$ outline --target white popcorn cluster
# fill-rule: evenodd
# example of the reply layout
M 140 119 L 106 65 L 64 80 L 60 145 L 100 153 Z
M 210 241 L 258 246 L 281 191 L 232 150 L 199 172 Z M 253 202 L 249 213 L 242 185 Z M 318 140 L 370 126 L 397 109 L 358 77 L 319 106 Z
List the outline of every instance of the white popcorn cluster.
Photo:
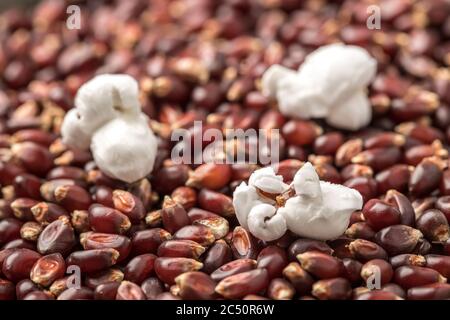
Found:
M 308 55 L 297 72 L 279 65 L 273 65 L 265 72 L 262 78 L 262 89 L 264 94 L 278 101 L 279 109 L 284 115 L 306 119 L 313 118 L 325 118 L 329 124 L 340 129 L 357 130 L 369 124 L 372 116 L 372 110 L 365 90 L 376 74 L 377 63 L 368 53 L 365 49 L 357 46 L 338 44 L 331 44 L 320 48 Z
M 68 111 L 64 119 L 61 130 L 63 143 L 74 148 L 86 150 L 90 148 L 94 159 L 101 170 L 109 176 L 130 183 L 142 178 L 149 174 L 153 168 L 157 150 L 157 140 L 149 127 L 146 115 L 142 113 L 138 96 L 139 91 L 137 82 L 131 77 L 127 75 L 115 75 L 106 74 L 97 76 L 83 85 L 78 91 L 75 100 L 75 108 Z
M 314 167 L 308 162 L 297 172 L 291 185 L 285 184 L 281 176 L 277 175 L 271 167 L 262 168 L 254 172 L 250 178 L 248 185 L 244 182 L 237 187 L 233 195 L 233 202 L 239 223 L 256 237 L 265 241 L 272 241 L 282 237 L 288 229 L 299 236 L 322 240 L 335 239 L 344 233 L 348 226 L 351 213 L 362 208 L 363 202 L 362 197 L 358 191 L 341 185 L 320 181 Z M 286 202 L 280 205 L 274 199 L 278 196 L 289 191 L 293 193 Z

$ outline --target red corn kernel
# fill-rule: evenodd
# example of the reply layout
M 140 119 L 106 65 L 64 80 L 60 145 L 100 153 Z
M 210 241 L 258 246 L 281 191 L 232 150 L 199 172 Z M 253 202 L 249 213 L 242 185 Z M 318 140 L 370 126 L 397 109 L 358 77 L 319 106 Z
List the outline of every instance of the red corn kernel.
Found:
M 198 243 L 203 246 L 208 246 L 212 244 L 215 240 L 214 234 L 213 234 L 211 229 L 205 226 L 201 225 L 190 225 L 182 228 L 177 231 L 174 235 L 174 239 L 181 240 L 189 240 L 194 241 Z
M 198 195 L 198 200 L 199 206 L 203 209 L 217 214 L 227 218 L 235 216 L 234 208 L 231 198 L 221 193 L 206 189 L 202 189 Z
M 350 284 L 348 280 L 343 278 L 331 278 L 333 279 L 328 279 L 317 281 L 313 286 L 312 291 L 312 295 L 316 297 L 321 300 L 345 300 L 350 298 L 352 292 Z
M 89 222 L 92 229 L 94 231 L 102 233 L 123 234 L 127 232 L 131 226 L 131 223 L 128 217 L 119 211 L 112 208 L 105 207 L 100 205 L 94 205 L 89 208 Z
M 30 279 L 35 283 L 44 287 L 47 287 L 55 281 L 55 280 L 64 276 L 66 269 L 65 261 L 61 254 L 55 253 L 42 257 L 36 261 L 30 273 Z
M 90 194 L 86 190 L 79 186 L 75 185 L 64 185 L 56 188 L 54 192 L 54 197 L 57 203 L 58 203 L 65 208 L 70 212 L 76 210 L 87 210 L 92 202 Z
M 215 291 L 224 297 L 230 299 L 238 299 L 250 294 L 256 294 L 261 291 L 267 287 L 269 283 L 269 279 L 268 275 L 267 270 L 263 269 L 256 269 L 249 271 L 245 272 L 236 274 L 228 277 L 219 282 L 215 289 Z
M 320 279 L 334 278 L 339 276 L 343 274 L 344 270 L 343 265 L 341 261 L 334 257 L 320 252 L 314 251 L 309 251 L 304 253 L 297 255 L 297 258 L 300 263 L 302 268 Z
M 447 280 L 438 272 L 432 269 L 423 267 L 413 266 L 401 266 L 395 270 L 394 277 L 394 282 L 401 286 L 405 289 L 409 289 L 415 287 L 426 285 L 434 283 L 445 283 Z
M 175 203 L 182 205 L 185 210 L 188 210 L 192 208 L 196 205 L 197 201 L 197 191 L 194 189 L 189 187 L 183 186 L 177 188 L 172 192 L 171 197 Z
M 159 212 L 161 216 L 163 225 L 166 230 L 172 234 L 190 223 L 190 221 L 185 209 L 184 210 L 183 206 L 173 201 L 170 197 L 166 196 L 163 203 L 162 208 Z
M 216 296 L 215 290 L 216 284 L 211 278 L 210 276 L 202 272 L 194 271 L 183 273 L 175 278 L 175 282 L 179 289 L 178 295 L 183 299 L 194 300 L 210 300 L 215 298 Z
M 120 283 L 124 278 L 124 273 L 118 269 L 114 268 L 110 268 L 103 271 L 98 272 L 89 274 L 85 277 L 84 283 L 88 288 L 94 289 L 99 286 L 106 283 L 112 283 L 110 282 Z
M 8 279 L 16 283 L 24 279 L 29 278 L 33 266 L 37 260 L 41 257 L 39 253 L 28 249 L 15 249 L 12 253 L 8 255 L 4 261 L 3 260 L 2 272 Z
M 0 300 L 15 300 L 16 297 L 15 292 L 15 284 L 10 281 L 2 279 L 0 279 Z
M 78 288 L 72 287 L 66 289 L 58 295 L 57 300 L 92 300 L 94 297 L 94 293 L 92 289 L 85 287 Z
M 119 256 L 119 252 L 117 250 L 109 248 L 104 249 L 95 249 L 83 251 L 75 251 L 69 255 L 66 261 L 68 266 L 75 265 L 80 267 L 81 271 L 88 273 L 96 272 L 104 270 L 110 267 L 116 263 Z
M 175 284 L 175 278 L 179 275 L 185 272 L 191 271 L 195 271 L 200 270 L 203 266 L 203 264 L 193 259 L 188 258 L 174 257 L 160 257 L 155 260 L 154 266 L 156 274 L 160 280 L 170 285 Z
M 239 226 L 233 230 L 231 242 L 231 248 L 233 252 L 234 257 L 238 259 L 243 258 L 256 259 L 259 252 L 260 248 L 257 242 L 257 239 L 252 235 L 245 229 Z
M 42 254 L 60 253 L 64 256 L 68 254 L 75 245 L 76 244 L 75 235 L 72 227 L 68 218 L 63 216 L 57 220 L 51 223 L 47 226 L 45 228 L 38 237 L 37 246 L 38 251 Z
M 149 229 L 138 231 L 134 234 L 131 240 L 132 248 L 132 254 L 133 256 L 142 254 L 147 253 L 156 253 L 157 249 L 163 242 L 171 239 L 173 237 L 166 230 L 158 228 Z
M 269 246 L 261 250 L 257 258 L 257 268 L 264 268 L 268 271 L 268 275 L 270 279 L 272 279 L 281 276 L 283 269 L 287 266 L 288 262 L 287 256 L 284 250 L 276 246 Z
M 365 204 L 362 211 L 365 219 L 369 226 L 375 231 L 377 231 L 391 225 L 394 225 L 400 223 L 400 213 L 395 207 L 391 206 L 384 202 L 380 200 L 376 199 L 372 199 Z
M 390 282 L 393 276 L 393 270 L 391 265 L 387 261 L 379 259 L 375 259 L 367 262 L 362 266 L 361 272 L 361 276 L 363 280 L 367 283 L 374 275 L 376 279 L 380 279 L 382 285 L 386 284 Z
M 205 188 L 213 190 L 218 190 L 224 187 L 229 183 L 231 176 L 231 167 L 227 164 L 221 164 L 207 163 L 199 166 L 194 171 L 189 174 L 189 178 L 186 182 L 186 186 L 198 188 L 198 189 Z
M 440 283 L 431 284 L 410 288 L 407 293 L 408 300 L 448 300 L 450 297 L 450 284 Z
M 204 255 L 203 262 L 204 266 L 202 270 L 207 273 L 210 274 L 215 270 L 232 260 L 232 251 L 229 245 L 223 240 L 218 240 L 212 245 Z
M 141 287 L 142 290 L 146 296 L 148 300 L 154 300 L 160 294 L 164 292 L 164 288 L 163 284 L 158 278 L 154 277 L 150 277 L 142 282 Z
M 115 209 L 119 210 L 123 213 L 129 218 L 132 223 L 139 223 L 145 216 L 146 211 L 144 206 L 142 202 L 139 198 L 132 194 L 126 191 L 120 190 L 114 190 L 112 197 Z
M 119 257 L 117 261 L 120 262 L 127 258 L 130 252 L 131 248 L 131 243 L 130 239 L 126 237 L 121 235 L 101 233 L 89 232 L 80 236 L 80 242 L 85 250 L 111 248 L 117 250 L 119 253 Z
M 436 209 L 432 209 L 426 211 L 417 218 L 416 223 L 417 228 L 423 233 L 425 237 L 431 241 L 438 241 L 443 242 L 449 239 L 450 235 L 450 230 L 449 224 L 444 214 L 440 211 Z
M 116 298 L 118 289 L 120 285 L 120 282 L 106 282 L 108 283 L 101 284 L 96 287 L 94 291 L 94 299 L 97 300 L 115 300 Z
M 68 216 L 68 212 L 61 206 L 54 203 L 48 202 L 40 202 L 31 208 L 32 213 L 36 221 L 44 225 L 47 225 L 62 216 Z
M 205 248 L 196 242 L 191 240 L 169 240 L 162 243 L 158 248 L 157 254 L 161 257 L 183 257 L 197 259 L 205 252 Z
M 154 262 L 157 257 L 152 254 L 144 254 L 135 257 L 128 262 L 124 269 L 124 279 L 132 282 L 137 284 L 141 284 L 147 277 L 153 273 L 154 267 Z
M 418 230 L 408 226 L 404 225 L 394 225 L 385 228 L 379 231 L 375 236 L 375 242 L 385 249 L 390 255 L 396 255 L 404 253 L 412 253 L 423 241 L 423 234 Z

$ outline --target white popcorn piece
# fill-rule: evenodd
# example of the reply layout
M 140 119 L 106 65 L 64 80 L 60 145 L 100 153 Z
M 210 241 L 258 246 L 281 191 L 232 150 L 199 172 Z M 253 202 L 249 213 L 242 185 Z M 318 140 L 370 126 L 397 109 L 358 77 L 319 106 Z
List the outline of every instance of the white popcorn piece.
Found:
M 264 94 L 272 98 L 276 98 L 278 89 L 280 87 L 278 84 L 281 79 L 291 79 L 291 77 L 296 77 L 297 75 L 295 71 L 287 68 L 280 65 L 273 65 L 267 69 L 264 73 L 261 80 L 262 83 L 263 93 Z M 288 86 L 291 82 L 292 83 L 296 81 L 287 81 Z
M 272 241 L 278 239 L 286 233 L 287 229 L 286 221 L 283 215 L 277 214 L 276 208 L 272 205 L 263 203 L 256 206 L 251 209 L 248 215 L 247 222 L 249 231 L 256 237 L 265 241 Z
M 271 66 L 264 74 L 262 78 L 262 90 L 264 94 L 278 101 L 279 109 L 284 115 L 306 119 L 313 118 L 325 118 L 329 124 L 341 129 L 357 130 L 365 126 L 370 122 L 372 114 L 365 90 L 375 76 L 376 70 L 376 60 L 371 57 L 365 49 L 357 46 L 338 44 L 331 44 L 322 47 L 308 55 L 297 72 L 278 65 Z M 350 109 L 352 117 L 348 118 Z
M 322 195 L 321 194 L 320 184 L 318 183 L 319 177 L 317 173 L 311 164 L 308 162 L 303 165 L 301 169 L 299 169 L 295 175 L 292 183 L 295 191 L 296 195 L 306 197 L 313 199 L 320 199 Z
M 360 47 L 352 45 L 345 45 L 340 43 L 336 43 L 320 47 L 306 57 L 304 62 L 299 68 L 298 72 L 299 76 L 314 82 L 322 91 L 329 103 L 334 103 L 341 97 L 347 97 L 353 94 L 355 89 L 366 88 L 375 76 L 377 63 L 369 54 L 366 50 Z
M 233 203 L 235 210 L 236 216 L 241 226 L 248 230 L 257 237 L 265 241 L 271 241 L 279 238 L 286 232 L 287 228 L 284 217 L 278 214 L 273 202 L 269 203 L 269 199 L 261 195 L 257 192 L 257 188 L 267 193 L 277 195 L 287 190 L 289 186 L 283 182 L 282 176 L 276 175 L 272 167 L 264 167 L 253 172 L 249 179 L 249 184 L 242 182 L 235 190 L 233 194 Z
M 77 109 L 70 109 L 66 114 L 64 120 L 62 124 L 61 129 L 62 140 L 64 144 L 71 146 L 77 149 L 85 150 L 89 149 L 91 141 L 91 133 L 83 131 L 87 127 L 83 125 L 84 120 L 82 120 Z
M 363 202 L 362 197 L 358 191 L 341 185 L 320 181 L 314 167 L 309 163 L 305 163 L 295 176 L 291 186 L 295 191 L 295 195 L 288 199 L 284 205 L 279 207 L 263 197 L 258 195 L 255 186 L 242 183 L 235 191 L 233 195 L 233 202 L 238 220 L 242 227 L 248 230 L 255 236 L 264 241 L 272 241 L 281 237 L 288 229 L 299 236 L 320 240 L 329 240 L 337 238 L 344 233 L 349 223 L 351 213 L 362 208 Z M 264 168 L 264 174 L 255 171 L 250 178 L 249 183 L 262 176 L 266 178 L 265 183 L 274 185 L 273 190 L 281 190 L 276 187 L 280 182 L 272 169 Z M 272 187 L 266 185 L 266 190 Z
M 92 133 L 105 123 L 119 116 L 126 114 L 131 114 L 138 115 L 140 112 L 140 105 L 138 96 L 139 92 L 137 82 L 131 76 L 119 74 L 117 75 L 103 74 L 97 76 L 90 80 L 80 87 L 75 98 L 75 106 L 82 120 L 87 119 L 84 124 L 86 131 Z
M 320 181 L 314 168 L 310 163 L 306 163 L 296 174 L 293 184 L 296 191 L 305 189 L 308 190 L 287 200 L 285 206 L 279 209 L 277 213 L 284 216 L 288 227 L 292 232 L 301 236 L 319 240 L 330 240 L 338 237 L 344 233 L 348 226 L 351 214 L 356 210 L 361 210 L 363 203 L 363 199 L 359 192 L 355 190 L 341 185 Z
M 286 78 L 279 81 L 279 88 L 277 92 L 277 99 L 280 111 L 285 115 L 298 118 L 310 119 L 311 118 L 323 118 L 327 116 L 329 112 L 329 106 L 327 98 L 319 86 L 310 81 L 305 81 L 304 78 L 297 76 L 294 82 Z
M 248 225 L 247 221 L 248 215 L 251 209 L 256 206 L 260 204 L 264 203 L 260 198 L 254 186 L 250 186 L 243 182 L 234 190 L 233 196 L 233 205 L 235 209 L 235 213 L 237 218 L 239 222 L 242 227 L 248 230 Z
M 331 108 L 330 112 L 326 118 L 327 124 L 347 130 L 354 131 L 367 126 L 370 122 L 372 117 L 372 108 L 365 92 L 361 90 L 350 97 L 350 98 Z
M 106 74 L 97 76 L 80 87 L 75 99 L 75 108 L 66 113 L 61 129 L 62 139 L 65 144 L 74 148 L 85 149 L 90 148 L 98 167 L 107 175 L 130 183 L 140 179 L 149 174 L 153 168 L 157 150 L 157 141 L 148 124 L 148 119 L 141 111 L 139 100 L 139 90 L 137 82 L 131 77 L 127 75 L 115 75 Z
M 138 113 L 140 111 L 139 94 L 138 84 L 135 79 L 128 75 L 124 74 L 103 74 L 95 77 L 87 82 L 77 91 L 76 102 L 81 103 L 76 105 L 77 108 L 82 109 L 86 107 L 91 111 L 102 113 L 109 112 L 119 112 L 121 108 L 122 111 Z
M 145 118 L 133 119 L 127 119 L 123 117 L 119 117 L 109 122 L 97 130 L 92 137 L 91 149 L 95 162 L 104 173 L 111 177 L 130 183 L 138 180 L 146 176 L 153 168 L 155 157 L 157 150 L 157 140 L 153 133 L 150 129 Z
M 272 167 L 266 167 L 257 170 L 253 172 L 253 173 L 249 179 L 249 185 L 256 187 L 265 192 L 270 193 L 276 194 L 277 193 L 281 193 L 287 189 L 288 185 L 284 183 L 281 175 L 276 175 Z

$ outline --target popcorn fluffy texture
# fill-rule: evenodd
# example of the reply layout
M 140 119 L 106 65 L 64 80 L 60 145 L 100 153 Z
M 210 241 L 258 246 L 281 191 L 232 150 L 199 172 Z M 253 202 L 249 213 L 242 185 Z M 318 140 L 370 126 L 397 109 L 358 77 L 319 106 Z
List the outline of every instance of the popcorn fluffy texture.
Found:
M 262 190 L 268 193 L 281 193 L 287 189 L 288 185 L 283 182 L 283 178 L 279 175 L 275 175 L 273 168 L 267 167 L 255 171 L 249 178 L 249 184 Z
M 288 229 L 299 236 L 320 240 L 328 240 L 337 238 L 344 233 L 348 226 L 351 213 L 362 208 L 363 202 L 362 197 L 358 191 L 344 186 L 321 181 L 311 163 L 306 163 L 296 174 L 290 187 L 281 182 L 286 187 L 279 188 L 280 176 L 276 176 L 272 168 L 265 168 L 255 171 L 249 179 L 249 186 L 244 182 L 234 191 L 233 202 L 239 223 L 255 236 L 264 241 L 272 241 L 282 237 Z M 290 188 L 295 189 L 295 195 L 288 199 L 283 207 L 279 207 L 268 199 L 258 194 L 255 177 L 263 176 L 267 183 L 262 191 L 277 189 L 283 192 Z M 271 174 L 272 178 L 268 179 Z
M 356 130 L 368 125 L 371 119 L 371 108 L 366 92 L 366 88 L 375 76 L 376 70 L 376 61 L 362 47 L 340 44 L 331 44 L 320 48 L 308 55 L 297 72 L 279 65 L 272 65 L 264 74 L 262 80 L 263 93 L 272 98 L 277 99 L 280 110 L 284 115 L 308 119 L 313 118 L 325 118 L 329 124 L 341 129 Z
M 157 140 L 148 125 L 147 117 L 142 113 L 138 97 L 138 84 L 133 78 L 127 75 L 112 75 L 106 74 L 95 77 L 80 88 L 75 99 L 75 108 L 67 112 L 61 130 L 63 142 L 67 145 L 75 148 L 87 150 L 89 147 L 98 166 L 107 175 L 130 183 L 142 178 L 149 174 L 153 168 L 157 150 Z

